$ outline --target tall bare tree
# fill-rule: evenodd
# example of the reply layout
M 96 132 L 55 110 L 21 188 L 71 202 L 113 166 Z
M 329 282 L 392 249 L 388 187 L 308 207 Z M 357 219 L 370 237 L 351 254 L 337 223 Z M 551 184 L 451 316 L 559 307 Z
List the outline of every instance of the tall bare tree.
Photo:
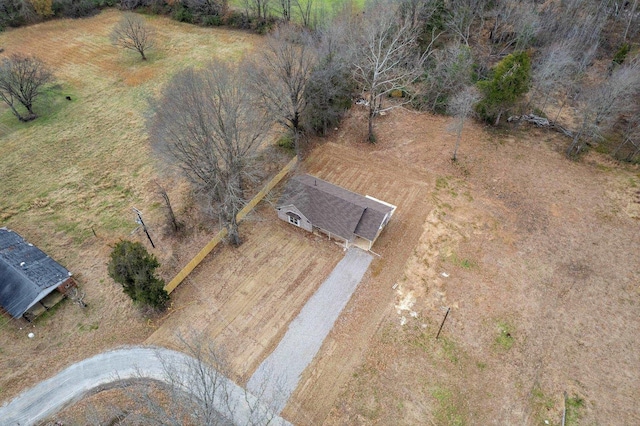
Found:
M 238 68 L 220 60 L 200 70 L 190 68 L 176 74 L 164 89 L 160 98 L 155 104 L 155 112 L 149 123 L 153 145 L 161 156 L 181 169 L 200 194 L 204 195 L 211 212 L 217 214 L 221 222 L 228 230 L 231 242 L 236 245 L 241 244 L 236 217 L 245 202 L 244 190 L 246 182 L 253 179 L 256 153 L 272 124 L 271 116 L 257 107 L 253 92 L 245 83 L 245 78 Z
M 305 89 L 305 96 L 307 105 L 302 116 L 306 128 L 319 134 L 324 134 L 329 128 L 333 128 L 352 104 L 352 100 L 355 89 L 350 73 L 346 44 L 346 31 L 350 22 L 340 19 L 335 19 L 331 24 L 316 31 L 319 39 L 317 50 L 318 60 Z
M 455 41 L 433 52 L 432 58 L 426 63 L 426 76 L 421 86 L 425 89 L 422 90 L 423 102 L 430 110 L 437 112 L 443 112 L 448 104 L 448 98 L 453 95 L 459 92 L 467 85 L 471 84 L 474 62 L 470 47 L 463 44 L 457 41 Z
M 291 132 L 295 142 L 296 152 L 300 154 L 299 140 L 303 129 L 301 119 L 308 103 L 305 94 L 307 84 L 316 63 L 317 57 L 313 41 L 310 34 L 291 25 L 284 25 L 277 28 L 273 33 L 268 36 L 264 47 L 257 56 L 249 60 L 246 68 L 251 76 L 249 80 L 253 91 L 258 97 L 263 107 L 271 112 L 279 123 Z
M 147 60 L 145 53 L 155 45 L 155 31 L 146 22 L 143 18 L 133 13 L 126 13 L 113 29 L 110 36 L 112 43 L 116 46 L 135 51 L 139 53 L 143 60 Z
M 535 10 L 536 5 L 534 0 L 517 1 L 515 0 L 501 0 L 495 7 L 490 9 L 489 14 L 493 22 L 489 37 L 491 43 L 490 47 L 497 46 L 499 50 L 495 55 L 499 57 L 507 53 L 517 50 L 523 50 L 529 47 L 530 43 L 534 40 L 540 28 L 539 17 Z
M 572 142 L 566 150 L 566 154 L 570 157 L 577 157 L 589 142 L 596 142 L 601 139 L 604 132 L 610 129 L 620 115 L 631 109 L 635 108 L 635 104 L 631 100 L 640 93 L 640 60 L 637 58 L 616 69 L 611 76 L 599 85 L 588 91 L 582 102 L 580 127 L 575 131 Z
M 625 31 L 623 37 L 623 42 L 626 42 L 628 34 L 632 24 L 636 19 L 637 21 L 636 11 L 638 3 L 638 0 L 634 0 L 629 15 L 629 19 L 627 24 L 625 28 Z
M 584 70 L 592 61 L 600 43 L 602 31 L 607 22 L 607 17 L 603 10 L 603 3 L 590 2 L 581 0 L 567 0 L 562 2 L 547 2 L 541 10 L 539 19 L 540 29 L 537 34 L 538 42 L 545 45 L 562 44 L 569 46 L 574 57 L 578 62 L 580 70 Z
M 352 59 L 351 65 L 354 80 L 366 94 L 368 105 L 368 141 L 375 142 L 373 120 L 376 115 L 397 105 L 392 105 L 383 110 L 381 103 L 383 96 L 395 90 L 404 90 L 421 75 L 423 64 L 432 52 L 432 46 L 437 37 L 433 37 L 426 49 L 421 53 L 418 43 L 418 30 L 409 16 L 400 13 L 399 4 L 391 1 L 380 1 L 372 4 L 366 10 L 361 20 L 352 29 L 350 42 Z
M 475 110 L 475 106 L 482 96 L 480 94 L 475 86 L 468 86 L 452 97 L 449 102 L 448 107 L 448 112 L 455 118 L 450 128 L 452 130 L 456 132 L 456 142 L 452 158 L 453 161 L 457 161 L 457 153 L 461 140 L 461 136 L 465 122 L 468 118 L 474 114 Z
M 247 14 L 251 14 L 255 16 L 258 20 L 267 18 L 269 14 L 271 0 L 242 0 Z
M 483 21 L 485 16 L 484 13 L 487 6 L 487 0 L 460 0 L 448 2 L 448 14 L 445 20 L 445 26 L 448 32 L 468 46 L 473 33 L 472 29 L 482 27 Z
M 294 4 L 298 11 L 300 18 L 302 21 L 303 26 L 311 29 L 313 25 L 312 20 L 312 13 L 314 4 L 313 0 L 294 0 Z
M 574 82 L 580 67 L 576 54 L 569 43 L 561 42 L 544 48 L 541 56 L 534 64 L 532 71 L 532 84 L 536 92 L 544 97 L 540 109 L 544 112 L 550 97 L 557 93 L 561 89 L 569 90 Z
M 629 161 L 633 161 L 640 153 L 640 105 L 630 116 L 627 120 L 627 124 L 624 128 L 621 141 L 612 154 L 612 156 L 620 160 Z
M 53 80 L 53 75 L 41 60 L 32 56 L 25 56 L 18 54 L 15 54 L 3 59 L 0 65 L 0 99 L 8 105 L 15 116 L 21 121 L 29 121 L 38 117 L 32 108 L 35 101 L 41 94 L 45 85 Z M 27 114 L 21 113 L 17 108 L 18 104 L 22 105 L 27 110 Z
M 286 22 L 290 22 L 292 15 L 292 0 L 277 0 L 279 7 L 279 11 L 281 15 L 282 20 Z

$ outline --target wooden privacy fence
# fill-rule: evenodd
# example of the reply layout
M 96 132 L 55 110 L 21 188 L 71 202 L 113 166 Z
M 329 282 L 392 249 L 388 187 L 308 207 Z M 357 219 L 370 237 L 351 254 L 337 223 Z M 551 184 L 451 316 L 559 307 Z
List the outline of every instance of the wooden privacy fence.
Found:
M 209 242 L 164 288 L 167 293 L 171 293 L 202 261 L 227 235 L 228 232 L 226 228 L 222 228 Z M 244 208 L 235 216 L 238 222 L 245 218 L 248 213 L 265 197 L 268 192 L 272 190 L 297 163 L 297 157 L 294 157 L 281 171 L 266 184 L 264 188 L 255 195 L 250 202 L 245 205 Z

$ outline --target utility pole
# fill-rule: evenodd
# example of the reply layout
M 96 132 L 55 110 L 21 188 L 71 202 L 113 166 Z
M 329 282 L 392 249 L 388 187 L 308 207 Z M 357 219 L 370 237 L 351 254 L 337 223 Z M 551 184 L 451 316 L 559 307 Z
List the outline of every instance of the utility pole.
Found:
M 143 221 L 142 214 L 139 210 L 134 207 L 132 207 L 133 211 L 137 214 L 136 220 L 136 224 L 137 223 L 142 226 L 143 229 L 151 244 L 154 249 L 156 247 L 155 246 L 152 240 L 145 224 Z

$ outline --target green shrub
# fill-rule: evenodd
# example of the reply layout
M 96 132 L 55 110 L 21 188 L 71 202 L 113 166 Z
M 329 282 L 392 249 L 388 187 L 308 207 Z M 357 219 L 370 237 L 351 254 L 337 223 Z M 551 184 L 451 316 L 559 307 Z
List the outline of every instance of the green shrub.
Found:
M 99 2 L 96 0 L 54 0 L 52 4 L 52 9 L 54 13 L 54 16 L 60 17 L 81 18 L 91 16 L 97 14 L 100 9 Z
M 295 144 L 293 136 L 291 133 L 287 133 L 284 135 L 278 140 L 277 145 L 285 150 L 290 151 L 295 151 Z
M 208 15 L 202 17 L 201 20 L 202 25 L 207 26 L 220 26 L 224 23 L 221 17 L 217 15 Z
M 27 24 L 26 14 L 23 12 L 23 8 L 29 8 L 31 13 L 32 9 L 29 3 L 24 3 L 17 0 L 0 0 L 0 30 L 3 30 L 7 27 L 18 27 Z
M 231 27 L 242 29 L 250 29 L 252 21 L 248 16 L 241 12 L 237 11 L 230 11 L 224 19 L 224 23 Z
M 259 34 L 266 34 L 270 32 L 276 26 L 277 22 L 278 21 L 274 18 L 269 17 L 271 18 L 263 19 L 256 21 L 253 27 L 254 31 L 255 31 Z
M 192 13 L 189 9 L 184 6 L 180 4 L 180 5 L 177 6 L 172 15 L 172 18 L 177 21 L 182 22 L 189 23 L 193 23 L 194 18 Z
M 613 65 L 619 65 L 623 64 L 629 52 L 631 47 L 629 43 L 623 43 L 622 45 L 615 54 L 612 60 Z
M 142 244 L 125 240 L 116 244 L 110 256 L 111 260 L 108 265 L 109 276 L 116 282 L 122 285 L 124 293 L 128 295 L 136 304 L 161 309 L 165 307 L 170 295 L 164 289 L 164 282 L 155 276 L 155 269 L 160 265 L 154 255 L 148 253 Z
M 565 402 L 566 406 L 566 425 L 569 426 L 574 425 L 578 425 L 581 414 L 582 409 L 585 405 L 585 401 L 579 395 L 574 395 L 573 397 L 567 398 Z
M 477 85 L 480 91 L 483 95 L 483 99 L 478 103 L 476 108 L 478 113 L 482 119 L 488 122 L 498 122 L 502 113 L 514 105 L 518 99 L 527 92 L 529 88 L 531 69 L 530 58 L 526 52 L 520 51 L 509 55 L 502 60 L 492 69 L 488 80 L 479 81 Z

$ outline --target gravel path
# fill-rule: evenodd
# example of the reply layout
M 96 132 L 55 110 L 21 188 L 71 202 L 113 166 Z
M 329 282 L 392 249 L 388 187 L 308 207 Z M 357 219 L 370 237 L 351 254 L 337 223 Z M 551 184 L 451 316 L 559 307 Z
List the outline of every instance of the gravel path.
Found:
M 142 347 L 131 347 L 103 353 L 74 364 L 53 377 L 24 392 L 7 404 L 0 408 L 0 426 L 32 425 L 54 414 L 63 408 L 76 402 L 100 388 L 112 387 L 122 381 L 134 378 L 145 378 L 163 381 L 165 376 L 160 357 L 174 366 L 183 366 L 190 357 L 178 352 L 160 348 Z M 258 410 L 268 410 L 265 406 L 259 403 L 254 396 L 249 394 L 230 380 L 223 378 L 226 392 L 217 392 L 215 404 L 221 407 L 221 412 L 227 412 L 227 407 L 233 407 L 233 417 L 236 424 L 252 424 Z M 290 424 L 277 416 L 270 424 L 282 425 Z M 227 395 L 230 400 L 223 400 Z
M 291 395 L 295 390 L 302 373 L 315 356 L 339 315 L 348 302 L 372 260 L 372 255 L 357 248 L 348 249 L 345 256 L 336 266 L 327 279 L 305 305 L 299 314 L 291 323 L 285 335 L 276 348 L 260 365 L 248 382 L 247 389 L 257 395 L 261 395 L 263 401 L 269 401 L 273 409 L 278 413 L 282 411 Z

